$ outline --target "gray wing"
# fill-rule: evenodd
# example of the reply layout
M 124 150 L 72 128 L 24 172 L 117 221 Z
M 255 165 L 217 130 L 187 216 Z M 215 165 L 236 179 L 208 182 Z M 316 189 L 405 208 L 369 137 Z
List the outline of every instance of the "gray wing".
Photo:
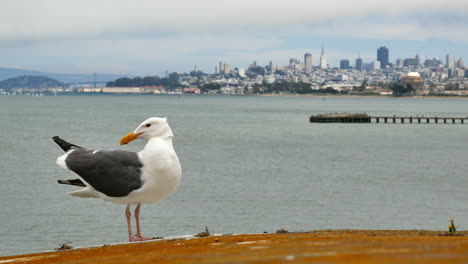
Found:
M 141 168 L 143 165 L 135 152 L 121 151 L 98 151 L 83 149 L 76 149 L 69 153 L 65 161 L 68 168 L 80 176 L 82 179 L 96 190 L 110 197 L 120 197 L 128 195 L 132 191 L 138 189 L 142 186 L 141 173 Z

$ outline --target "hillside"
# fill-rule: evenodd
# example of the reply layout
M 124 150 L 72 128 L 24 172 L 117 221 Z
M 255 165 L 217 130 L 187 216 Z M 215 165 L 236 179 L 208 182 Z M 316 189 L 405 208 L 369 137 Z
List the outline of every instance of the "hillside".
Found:
M 22 76 L 43 76 L 58 80 L 59 81 L 65 83 L 74 83 L 93 82 L 93 73 L 87 74 L 80 74 L 58 73 L 50 73 L 37 71 L 18 69 L 4 68 L 0 68 L 0 81 L 5 80 L 11 78 Z M 123 77 L 128 77 L 131 75 L 107 74 L 101 74 L 97 73 L 96 80 L 98 82 L 104 82 L 113 81 L 116 79 Z
M 11 78 L 0 82 L 0 89 L 8 91 L 12 89 L 18 88 L 29 89 L 45 89 L 53 87 L 62 87 L 63 83 L 51 78 L 42 76 L 19 76 L 21 77 Z

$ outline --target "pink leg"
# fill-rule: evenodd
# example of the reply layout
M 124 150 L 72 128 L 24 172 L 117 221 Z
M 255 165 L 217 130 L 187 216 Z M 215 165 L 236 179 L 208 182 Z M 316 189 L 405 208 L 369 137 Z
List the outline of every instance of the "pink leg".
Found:
M 137 241 L 137 239 L 133 236 L 132 232 L 131 223 L 131 219 L 130 204 L 128 204 L 125 212 L 128 228 L 128 232 L 129 242 Z
M 140 220 L 140 213 L 141 203 L 139 203 L 135 209 L 135 213 L 136 225 L 137 231 L 136 238 L 141 241 L 143 240 L 147 240 L 156 239 L 153 237 L 154 238 L 147 237 L 143 237 L 141 233 Z

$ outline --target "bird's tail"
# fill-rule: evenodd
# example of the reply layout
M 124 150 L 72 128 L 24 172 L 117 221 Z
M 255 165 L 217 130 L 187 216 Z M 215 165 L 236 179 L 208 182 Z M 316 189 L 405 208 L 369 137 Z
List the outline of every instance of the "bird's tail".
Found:
M 51 139 L 53 139 L 55 143 L 56 143 L 66 152 L 73 148 L 81 148 L 81 147 L 70 143 L 64 140 L 57 136 L 55 136 Z
M 86 186 L 80 179 L 72 179 L 70 180 L 58 180 L 59 185 L 60 184 L 71 185 L 83 187 L 87 187 Z
M 69 195 L 76 196 L 82 198 L 99 198 L 99 196 L 97 192 L 93 190 L 88 187 L 72 192 L 68 193 Z

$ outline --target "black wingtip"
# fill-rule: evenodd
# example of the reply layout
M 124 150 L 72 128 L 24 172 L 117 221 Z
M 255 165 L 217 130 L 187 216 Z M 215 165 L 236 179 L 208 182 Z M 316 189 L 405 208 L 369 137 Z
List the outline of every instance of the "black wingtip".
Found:
M 58 180 L 56 181 L 60 184 L 71 185 L 83 187 L 87 187 L 86 186 L 80 179 L 72 179 L 70 180 Z
M 64 140 L 57 136 L 53 136 L 55 137 L 52 137 L 53 141 L 59 145 L 64 151 L 68 151 L 73 148 L 82 148 L 78 146 L 70 143 Z

